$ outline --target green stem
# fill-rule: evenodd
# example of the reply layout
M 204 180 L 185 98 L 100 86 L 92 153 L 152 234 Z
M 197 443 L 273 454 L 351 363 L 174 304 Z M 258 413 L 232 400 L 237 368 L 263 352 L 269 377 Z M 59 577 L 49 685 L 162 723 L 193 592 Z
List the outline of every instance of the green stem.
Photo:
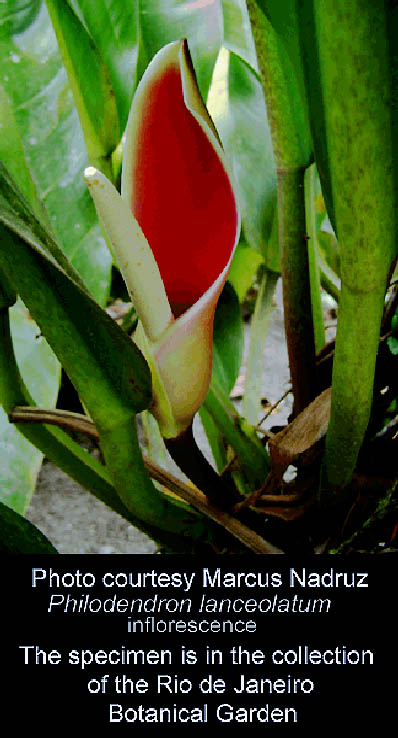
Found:
M 165 439 L 165 445 L 174 460 L 187 477 L 203 491 L 210 502 L 222 509 L 228 509 L 237 501 L 234 497 L 234 490 L 229 488 L 225 482 L 217 473 L 209 463 L 199 449 L 194 438 L 191 425 L 177 437 L 170 439 Z
M 214 419 L 226 440 L 236 453 L 240 468 L 246 476 L 250 490 L 255 490 L 263 484 L 269 471 L 269 462 L 268 455 L 265 449 L 252 426 L 247 423 L 237 412 L 232 402 L 220 389 L 216 383 L 212 381 L 204 406 Z
M 322 495 L 325 503 L 333 498 L 335 491 L 348 483 L 351 477 L 369 420 L 373 394 L 373 386 L 376 357 L 379 344 L 379 333 L 383 307 L 384 289 L 379 293 L 372 292 L 361 294 L 342 289 L 340 295 L 337 332 L 333 365 L 331 415 L 326 439 L 325 454 L 325 472 L 322 482 Z M 366 329 L 360 316 L 368 316 Z
M 296 417 L 315 398 L 315 348 L 312 312 L 305 216 L 304 181 L 304 169 L 278 171 L 278 210 L 283 288 L 284 317 L 292 387 L 294 400 L 294 413 Z
M 294 414 L 298 414 L 314 399 L 315 385 L 315 350 L 312 317 L 305 216 L 304 173 L 310 162 L 310 151 L 307 144 L 308 133 L 294 70 L 287 63 L 286 49 L 266 16 L 254 0 L 247 0 L 266 103 L 277 170 L 279 239 L 282 272 L 285 327 L 294 402 Z

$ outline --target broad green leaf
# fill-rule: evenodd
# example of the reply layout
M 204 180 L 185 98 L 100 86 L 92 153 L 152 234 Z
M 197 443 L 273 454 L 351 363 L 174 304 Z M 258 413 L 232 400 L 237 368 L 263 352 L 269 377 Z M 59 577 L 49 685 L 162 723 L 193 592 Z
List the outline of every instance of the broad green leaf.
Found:
M 29 167 L 27 163 L 24 149 L 12 106 L 2 84 L 0 84 L 0 160 L 4 162 L 9 168 L 11 174 L 25 196 L 30 203 L 34 211 L 40 216 L 45 217 L 45 211 L 39 199 L 37 188 L 31 174 Z
M 271 237 L 276 208 L 276 174 L 270 134 L 265 103 L 261 85 L 253 71 L 240 57 L 223 49 L 218 59 L 208 100 L 208 107 L 219 133 L 235 179 L 241 208 L 243 229 L 248 246 L 260 252 L 264 258 L 277 271 L 279 257 L 277 244 Z
M 228 0 L 201 2 L 194 0 L 159 0 L 155 3 L 151 0 L 136 0 L 126 6 L 125 0 L 98 0 L 95 4 L 90 0 L 66 0 L 86 28 L 101 54 L 109 71 L 116 97 L 122 129 L 126 124 L 132 95 L 143 70 L 154 55 L 163 45 L 182 37 L 187 37 L 202 94 L 206 97 L 217 55 L 223 41 L 228 48 L 243 58 L 251 67 L 256 68 L 256 57 L 245 0 Z
M 223 37 L 223 17 L 220 2 L 198 2 L 191 0 L 135 0 L 128 4 L 123 0 L 98 0 L 94 3 L 89 0 L 68 0 L 69 5 L 80 19 L 89 33 L 107 66 L 116 98 L 122 131 L 126 124 L 133 93 L 148 63 L 160 48 L 169 43 L 183 37 L 187 37 L 202 95 L 206 98 L 214 65 Z
M 57 554 L 57 551 L 46 537 L 34 525 L 0 501 L 0 553 L 15 554 Z
M 43 253 L 58 266 L 62 268 L 69 277 L 84 290 L 85 286 L 78 273 L 70 263 L 52 234 L 44 224 L 38 219 L 31 206 L 17 186 L 4 164 L 0 160 L 0 220 L 12 230 L 37 249 Z M 4 273 L 1 278 L 5 278 Z
M 16 357 L 30 394 L 38 405 L 46 407 L 53 407 L 57 397 L 60 378 L 60 366 L 54 355 L 24 305 L 19 301 L 10 311 L 11 326 Z M 1 457 L 0 474 L 0 499 L 21 514 L 25 512 L 35 488 L 37 475 L 41 465 L 42 453 L 32 446 L 19 432 L 14 425 L 9 424 L 6 414 L 0 407 L 0 453 Z
M 73 94 L 84 136 L 90 164 L 100 169 L 109 178 L 112 170 L 111 157 L 120 140 L 120 128 L 115 98 L 108 70 L 99 52 L 83 24 L 69 5 L 62 0 L 45 0 L 55 32 Z
M 98 224 L 95 210 L 81 174 L 88 162 L 82 132 L 65 71 L 45 5 L 41 4 L 39 14 L 31 16 L 29 25 L 23 4 L 7 1 L 1 5 L 3 12 L 13 17 L 13 22 L 6 27 L 19 30 L 11 35 L 4 31 L 0 36 L 1 80 L 4 89 L 2 95 L 6 101 L 16 128 L 14 137 L 16 145 L 14 153 L 3 144 L 0 148 L 1 157 L 21 185 L 20 179 L 26 169 L 30 174 L 27 180 L 30 192 L 23 188 L 37 212 L 37 197 L 41 198 L 51 227 L 57 235 L 65 253 L 78 270 L 96 299 L 105 304 L 109 290 L 111 258 Z
M 56 401 L 60 377 L 60 369 L 57 361 L 24 306 L 19 302 L 10 312 L 15 351 L 22 366 L 27 386 L 38 403 L 50 408 Z M 43 456 L 14 426 L 9 424 L 7 416 L 0 407 L 0 451 L 2 459 L 0 474 L 0 498 L 20 513 L 24 513 L 34 491 Z M 35 184 L 25 158 L 25 154 L 12 107 L 2 85 L 0 85 L 0 159 L 9 162 L 12 173 L 37 215 L 46 217 L 45 211 L 40 202 Z M 31 14 L 26 16 L 26 26 L 31 22 Z M 21 24 L 17 27 L 22 30 Z
M 81 22 L 95 45 L 105 64 L 111 80 L 117 106 L 121 130 L 123 131 L 126 125 L 133 92 L 137 83 L 137 64 L 140 39 L 139 26 L 139 4 L 138 0 L 127 3 L 123 0 L 98 0 L 94 3 L 90 0 L 67 0 L 67 2 Z M 89 82 L 91 71 L 87 68 L 85 73 Z

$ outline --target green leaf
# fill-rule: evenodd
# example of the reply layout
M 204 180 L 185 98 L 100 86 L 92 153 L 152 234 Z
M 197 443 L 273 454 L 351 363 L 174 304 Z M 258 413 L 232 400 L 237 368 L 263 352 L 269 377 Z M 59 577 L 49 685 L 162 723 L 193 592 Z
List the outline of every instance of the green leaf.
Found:
M 211 115 L 219 132 L 236 184 L 241 210 L 244 235 L 249 246 L 260 253 L 266 261 L 273 265 L 276 271 L 279 267 L 279 258 L 278 245 L 270 239 L 276 212 L 276 176 L 274 159 L 265 103 L 261 85 L 253 70 L 240 57 L 223 49 L 218 59 L 207 104 Z
M 398 355 L 398 338 L 394 336 L 391 336 L 387 338 L 387 343 L 392 354 L 394 355 Z
M 218 302 L 215 314 L 213 336 L 213 375 L 226 394 L 230 393 L 238 376 L 242 360 L 244 340 L 244 331 L 239 300 L 231 284 L 227 282 L 222 292 Z
M 279 277 L 278 273 L 264 269 L 262 274 L 254 312 L 251 321 L 249 346 L 246 364 L 244 394 L 242 406 L 243 415 L 250 424 L 255 425 L 259 422 L 261 407 L 261 397 L 264 363 L 264 354 L 266 350 L 266 339 L 271 315 L 273 298 Z
M 336 227 L 333 198 L 332 194 L 330 164 L 327 146 L 326 123 L 326 112 L 323 86 L 319 61 L 319 40 L 315 25 L 315 15 L 312 0 L 304 0 L 297 4 L 297 12 L 301 61 L 300 67 L 303 71 L 303 76 L 306 94 L 308 115 L 312 136 L 315 159 L 329 218 L 335 231 Z
M 36 213 L 39 216 L 45 217 L 45 211 L 39 198 L 37 188 L 27 163 L 22 141 L 12 106 L 3 86 L 0 83 L 0 127 L 1 131 L 0 142 L 0 158 L 9 168 L 11 174 Z
M 57 554 L 57 551 L 46 537 L 31 523 L 18 514 L 6 505 L 0 502 L 0 552 L 10 554 Z
M 16 356 L 30 393 L 38 405 L 46 407 L 53 407 L 57 397 L 60 378 L 60 366 L 54 355 L 24 305 L 19 301 L 10 311 L 11 325 Z M 25 512 L 35 488 L 37 476 L 41 465 L 42 453 L 31 445 L 8 420 L 4 412 L 0 407 L 0 448 L 2 459 L 0 470 L 0 498 L 10 507 L 21 514 Z
M 213 361 L 211 385 L 217 384 L 227 398 L 235 383 L 238 376 L 242 360 L 244 341 L 244 330 L 239 300 L 231 284 L 227 281 L 218 302 L 215 314 L 213 337 Z M 227 463 L 226 446 L 222 430 L 217 424 L 205 405 L 198 411 L 214 457 L 217 468 L 220 472 Z
M 73 94 L 84 136 L 90 164 L 100 169 L 106 176 L 111 177 L 111 155 L 118 144 L 121 136 L 115 98 L 108 70 L 100 54 L 87 30 L 68 4 L 63 0 L 45 0 L 56 35 Z
M 98 0 L 94 3 L 90 0 L 67 0 L 89 37 L 93 42 L 105 65 L 110 77 L 116 101 L 121 132 L 126 126 L 132 95 L 137 83 L 137 64 L 140 40 L 139 25 L 139 4 L 136 0 L 130 3 L 119 0 Z M 86 70 L 87 81 L 89 81 L 90 69 Z
M 228 458 L 226 445 L 224 441 L 223 436 L 212 416 L 204 405 L 199 409 L 199 414 L 214 460 L 218 472 L 221 473 L 227 464 Z
M 42 0 L 11 0 L 4 2 L 0 5 L 0 36 L 9 36 L 13 34 L 19 34 L 32 24 L 40 10 Z
M 0 157 L 9 168 L 37 214 L 44 218 L 58 236 L 62 249 L 78 270 L 94 296 L 103 305 L 109 293 L 111 258 L 98 224 L 95 210 L 83 179 L 83 171 L 88 162 L 83 136 L 65 71 L 45 5 L 41 4 L 38 15 L 27 16 L 23 4 L 7 0 L 1 5 L 5 16 L 14 18 L 12 23 L 7 23 L 0 37 L 0 53 L 2 60 L 2 85 L 1 100 L 6 106 L 7 125 L 6 137 L 1 136 Z M 23 31 L 13 34 L 12 29 L 21 27 Z M 38 207 L 39 198 L 43 203 Z
M 248 488 L 252 490 L 259 488 L 264 482 L 269 470 L 269 459 L 265 448 L 258 437 L 254 428 L 245 421 L 237 412 L 232 402 L 213 377 L 204 405 L 225 441 L 233 450 L 238 458 L 239 466 L 247 480 Z
M 140 78 L 145 68 L 156 52 L 165 44 L 183 37 L 187 38 L 199 86 L 202 96 L 206 100 L 215 62 L 223 40 L 223 19 L 221 5 L 217 2 L 200 3 L 183 0 L 160 0 L 156 3 L 146 0 L 139 0 L 140 12 L 139 18 L 140 38 L 138 76 Z
M 391 323 L 391 329 L 393 336 L 398 338 L 398 312 L 396 312 L 392 318 Z
M 187 38 L 202 95 L 206 98 L 214 66 L 223 38 L 223 15 L 219 3 L 190 3 L 185 0 L 137 0 L 128 4 L 123 0 L 98 0 L 94 3 L 89 0 L 67 0 L 88 31 L 108 69 L 117 103 L 121 127 L 122 131 L 126 125 L 133 93 L 144 70 L 157 51 L 168 43 L 183 37 Z

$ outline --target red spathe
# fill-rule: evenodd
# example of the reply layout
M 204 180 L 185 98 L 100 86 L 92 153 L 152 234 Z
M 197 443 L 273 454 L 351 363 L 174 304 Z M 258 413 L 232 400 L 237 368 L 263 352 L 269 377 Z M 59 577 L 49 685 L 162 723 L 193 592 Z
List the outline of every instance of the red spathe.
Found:
M 149 243 L 158 265 L 172 309 L 177 315 L 196 302 L 217 278 L 228 262 L 235 243 L 238 217 L 234 195 L 228 176 L 213 144 L 185 104 L 179 65 L 171 65 L 160 75 L 150 81 L 138 127 L 132 176 L 131 208 Z

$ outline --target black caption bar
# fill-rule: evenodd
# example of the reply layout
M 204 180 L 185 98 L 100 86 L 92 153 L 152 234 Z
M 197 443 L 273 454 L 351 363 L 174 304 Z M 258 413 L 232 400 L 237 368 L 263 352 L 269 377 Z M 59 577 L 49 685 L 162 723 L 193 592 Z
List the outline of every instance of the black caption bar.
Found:
M 299 562 L 279 557 L 216 557 L 136 556 L 3 557 L 3 634 L 7 654 L 2 673 L 7 674 L 5 706 L 9 706 L 14 728 L 100 730 L 112 734 L 122 728 L 163 730 L 168 725 L 174 729 L 246 727 L 298 731 L 304 727 L 311 736 L 326 728 L 394 727 L 393 676 L 397 654 L 396 620 L 397 560 L 395 555 L 352 557 L 313 557 Z

